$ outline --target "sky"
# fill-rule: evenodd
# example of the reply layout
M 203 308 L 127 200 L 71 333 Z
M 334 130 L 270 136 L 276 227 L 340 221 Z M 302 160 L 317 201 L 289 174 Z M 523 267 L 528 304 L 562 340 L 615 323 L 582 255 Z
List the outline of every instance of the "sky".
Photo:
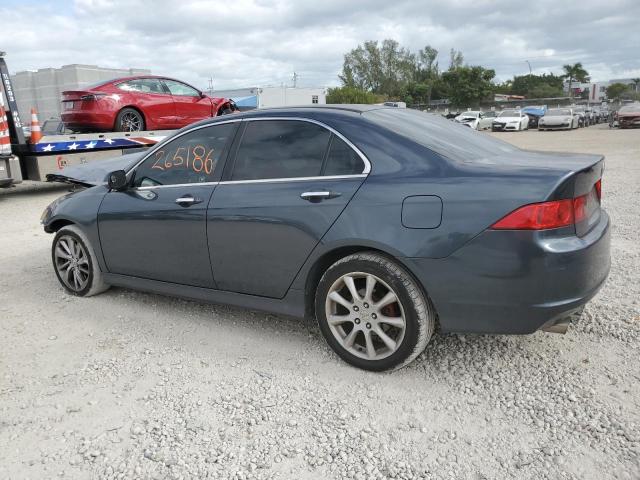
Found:
M 205 90 L 211 77 L 215 89 L 291 84 L 294 71 L 298 76 L 298 86 L 338 86 L 344 54 L 365 41 L 392 38 L 414 52 L 428 44 L 438 50 L 440 68 L 447 69 L 450 48 L 462 51 L 466 63 L 495 69 L 498 81 L 529 73 L 528 60 L 534 73 L 560 73 L 563 64 L 581 62 L 594 81 L 640 77 L 640 1 L 636 0 L 504 0 L 500 1 L 472 0 L 425 1 L 421 0 L 139 0 L 0 0 L 1 37 L 0 50 L 7 52 L 7 62 L 12 73 L 76 63 L 123 68 L 148 68 L 155 74 L 173 76 Z

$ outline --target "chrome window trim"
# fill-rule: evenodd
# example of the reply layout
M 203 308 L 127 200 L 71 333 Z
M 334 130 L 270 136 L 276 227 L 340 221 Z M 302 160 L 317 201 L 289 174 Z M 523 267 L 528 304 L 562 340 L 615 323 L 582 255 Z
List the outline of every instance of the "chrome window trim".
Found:
M 221 185 L 249 184 L 256 183 L 274 183 L 296 181 L 294 182 L 311 181 L 336 180 L 354 178 L 364 178 L 368 175 L 363 173 L 361 174 L 340 175 L 330 176 L 322 176 L 300 177 L 280 178 L 260 179 L 240 180 L 222 181 L 218 183 Z
M 364 163 L 364 168 L 361 174 L 357 174 L 330 176 L 297 177 L 270 179 L 234 180 L 218 182 L 209 182 L 185 184 L 164 185 L 149 187 L 135 187 L 135 189 L 143 189 L 186 186 L 191 185 L 232 184 L 277 182 L 288 181 L 326 180 L 365 177 L 371 172 L 371 164 L 367 157 L 351 142 L 339 132 L 327 125 L 317 120 L 304 117 L 259 117 L 255 118 L 238 118 L 221 121 L 204 125 L 199 125 L 169 138 L 167 142 L 160 142 L 150 149 L 146 155 L 127 172 L 127 176 L 131 174 L 145 161 L 162 145 L 194 131 L 201 129 L 218 125 L 241 122 L 264 121 L 271 120 L 302 121 L 315 124 L 328 130 L 346 143 L 351 148 L 355 151 Z
M 160 185 L 148 186 L 134 187 L 130 190 L 138 191 L 145 190 L 151 190 L 161 188 L 189 187 L 190 186 L 216 186 L 221 182 L 205 182 L 199 183 L 195 182 L 193 183 L 174 184 L 168 185 Z

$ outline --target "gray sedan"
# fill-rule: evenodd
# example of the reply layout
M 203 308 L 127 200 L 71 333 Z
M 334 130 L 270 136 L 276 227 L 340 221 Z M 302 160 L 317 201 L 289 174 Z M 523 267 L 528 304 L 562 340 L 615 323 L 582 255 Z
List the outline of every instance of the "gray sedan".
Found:
M 541 330 L 561 332 L 603 284 L 609 271 L 609 218 L 600 205 L 600 183 L 605 159 L 596 155 L 529 152 L 427 113 L 397 108 L 352 105 L 264 110 L 212 119 L 189 126 L 144 153 L 67 169 L 53 178 L 85 186 L 53 202 L 41 216 L 45 231 L 53 234 L 52 265 L 63 288 L 72 295 L 91 296 L 117 286 L 316 319 L 329 345 L 344 360 L 361 368 L 377 371 L 402 367 L 422 353 L 436 329 L 445 332 L 525 334 Z

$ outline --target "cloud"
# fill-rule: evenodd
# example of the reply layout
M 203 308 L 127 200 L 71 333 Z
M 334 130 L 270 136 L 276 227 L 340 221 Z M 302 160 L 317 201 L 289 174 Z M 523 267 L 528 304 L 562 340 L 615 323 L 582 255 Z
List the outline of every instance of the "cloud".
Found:
M 419 0 L 366 0 L 312 2 L 289 0 L 179 1 L 77 0 L 72 5 L 55 0 L 35 2 L 9 0 L 0 10 L 3 21 L 3 44 L 11 71 L 59 66 L 72 63 L 96 64 L 101 66 L 150 68 L 154 73 L 174 76 L 204 88 L 212 76 L 215 88 L 224 88 L 289 83 L 294 70 L 298 73 L 300 85 L 336 85 L 344 53 L 366 40 L 392 38 L 414 51 L 429 44 L 439 50 L 440 67 L 448 67 L 448 52 L 452 48 L 462 51 L 467 62 L 494 68 L 501 79 L 528 72 L 527 59 L 535 72 L 559 72 L 563 64 L 581 61 L 595 80 L 633 76 L 640 76 L 640 57 L 637 53 L 637 20 L 640 16 L 640 2 L 633 0 L 613 0 L 606 3 L 590 0 L 560 2 L 556 0 L 495 2 L 484 0 L 458 0 L 446 2 L 426 2 Z

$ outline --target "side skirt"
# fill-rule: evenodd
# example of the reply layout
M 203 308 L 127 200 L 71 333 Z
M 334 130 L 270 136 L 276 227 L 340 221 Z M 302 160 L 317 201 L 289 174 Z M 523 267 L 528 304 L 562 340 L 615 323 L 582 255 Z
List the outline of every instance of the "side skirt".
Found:
M 103 273 L 105 283 L 110 285 L 188 299 L 203 301 L 209 303 L 218 303 L 294 317 L 303 318 L 305 314 L 305 302 L 303 290 L 290 289 L 284 299 L 277 299 L 191 286 L 110 273 Z

